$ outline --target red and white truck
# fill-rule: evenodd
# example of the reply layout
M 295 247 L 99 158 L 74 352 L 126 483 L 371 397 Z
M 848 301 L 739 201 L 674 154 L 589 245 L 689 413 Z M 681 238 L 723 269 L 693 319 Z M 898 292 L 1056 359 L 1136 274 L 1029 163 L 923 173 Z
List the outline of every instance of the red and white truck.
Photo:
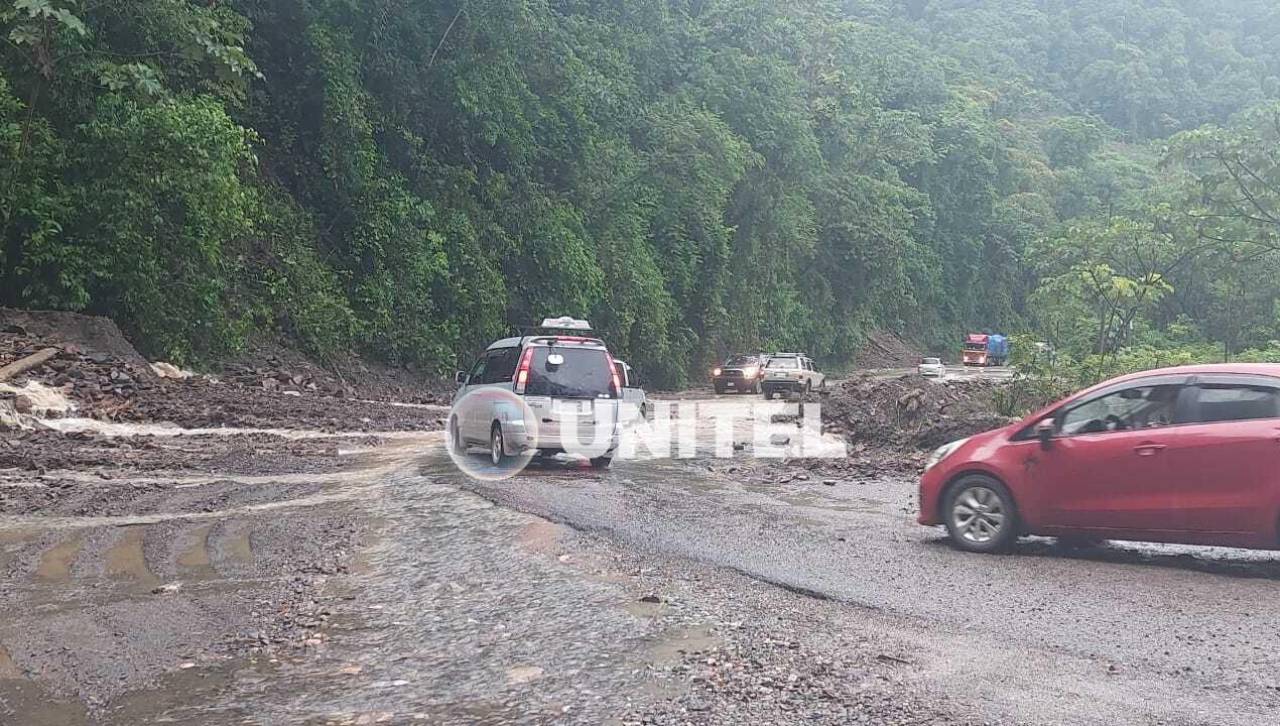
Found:
M 962 363 L 967 366 L 1002 366 L 1007 363 L 1009 355 L 1009 344 L 1007 336 L 996 334 L 969 333 L 965 337 L 962 354 Z

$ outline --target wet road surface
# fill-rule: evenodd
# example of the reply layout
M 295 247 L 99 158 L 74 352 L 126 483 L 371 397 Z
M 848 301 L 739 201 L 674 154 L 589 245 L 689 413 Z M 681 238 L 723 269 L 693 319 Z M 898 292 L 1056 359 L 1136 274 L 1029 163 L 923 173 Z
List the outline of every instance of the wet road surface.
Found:
M 1280 563 L 1273 554 L 1118 545 L 1083 554 L 1058 551 L 1049 541 L 1026 543 L 1015 557 L 983 557 L 952 552 L 937 533 L 912 525 L 912 482 L 893 479 L 777 487 L 738 483 L 731 474 L 657 478 L 621 465 L 611 483 L 584 490 L 525 477 L 516 485 L 466 485 L 493 501 L 617 539 L 630 546 L 675 553 L 706 564 L 726 567 L 784 588 L 844 603 L 903 638 L 927 676 L 946 692 L 974 700 L 976 715 L 1055 723 L 1263 723 L 1280 711 L 1276 621 Z
M 1260 724 L 1280 713 L 1279 555 L 1246 551 L 1123 545 L 1071 553 L 1044 539 L 1025 542 L 1014 556 L 988 557 L 953 552 L 940 533 L 913 524 L 915 481 L 901 477 L 781 482 L 761 460 L 712 458 L 704 447 L 694 458 L 619 462 L 603 473 L 560 461 L 532 466 L 511 480 L 485 481 L 461 475 L 445 452 L 440 434 L 332 444 L 324 465 L 300 473 L 295 449 L 282 470 L 227 472 L 226 457 L 214 458 L 213 474 L 129 474 L 98 483 L 135 492 L 112 512 L 83 512 L 72 496 L 54 511 L 0 520 L 0 566 L 7 574 L 0 604 L 0 723 L 795 723 Z M 245 630 L 242 611 L 282 611 L 296 625 L 280 643 L 277 630 Z M 260 651 L 226 647 L 229 638 L 264 642 Z M 355 555 L 343 566 L 324 564 L 349 548 Z

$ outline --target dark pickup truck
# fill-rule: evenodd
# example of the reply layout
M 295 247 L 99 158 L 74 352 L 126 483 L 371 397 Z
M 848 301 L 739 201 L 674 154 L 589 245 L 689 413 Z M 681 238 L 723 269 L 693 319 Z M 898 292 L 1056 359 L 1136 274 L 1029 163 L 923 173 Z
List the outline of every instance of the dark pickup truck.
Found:
M 760 354 L 732 355 L 723 364 L 712 371 L 711 378 L 714 389 L 717 394 L 722 394 L 729 390 L 737 392 L 759 393 L 767 356 Z

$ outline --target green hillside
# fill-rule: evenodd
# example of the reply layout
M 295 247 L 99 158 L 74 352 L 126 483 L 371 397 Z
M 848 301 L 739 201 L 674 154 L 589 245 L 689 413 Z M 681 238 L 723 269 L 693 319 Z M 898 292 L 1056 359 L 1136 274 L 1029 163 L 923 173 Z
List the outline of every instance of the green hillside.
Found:
M 283 335 L 315 354 L 348 349 L 388 360 L 442 370 L 511 326 L 553 314 L 586 315 L 651 382 L 674 386 L 730 349 L 803 348 L 827 363 L 845 362 L 871 329 L 888 328 L 947 350 L 966 328 L 1033 335 L 1077 356 L 1131 357 L 1151 348 L 1193 356 L 1264 348 L 1279 335 L 1274 235 L 1280 215 L 1276 101 L 1280 93 L 1280 9 L 1264 0 L 848 1 L 682 0 L 200 0 L 2 0 L 0 22 L 8 41 L 0 61 L 0 304 L 82 310 L 111 315 L 152 355 L 197 362 L 233 350 L 255 331 Z

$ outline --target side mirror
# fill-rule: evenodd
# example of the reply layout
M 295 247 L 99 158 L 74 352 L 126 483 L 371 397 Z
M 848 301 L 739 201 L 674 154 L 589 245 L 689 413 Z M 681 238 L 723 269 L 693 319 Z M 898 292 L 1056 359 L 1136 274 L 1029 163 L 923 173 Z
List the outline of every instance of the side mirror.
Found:
M 1042 449 L 1050 449 L 1056 428 L 1053 418 L 1048 418 L 1039 422 L 1035 428 Z
M 455 382 L 459 385 L 465 385 L 467 381 L 467 371 L 457 371 L 455 374 Z

